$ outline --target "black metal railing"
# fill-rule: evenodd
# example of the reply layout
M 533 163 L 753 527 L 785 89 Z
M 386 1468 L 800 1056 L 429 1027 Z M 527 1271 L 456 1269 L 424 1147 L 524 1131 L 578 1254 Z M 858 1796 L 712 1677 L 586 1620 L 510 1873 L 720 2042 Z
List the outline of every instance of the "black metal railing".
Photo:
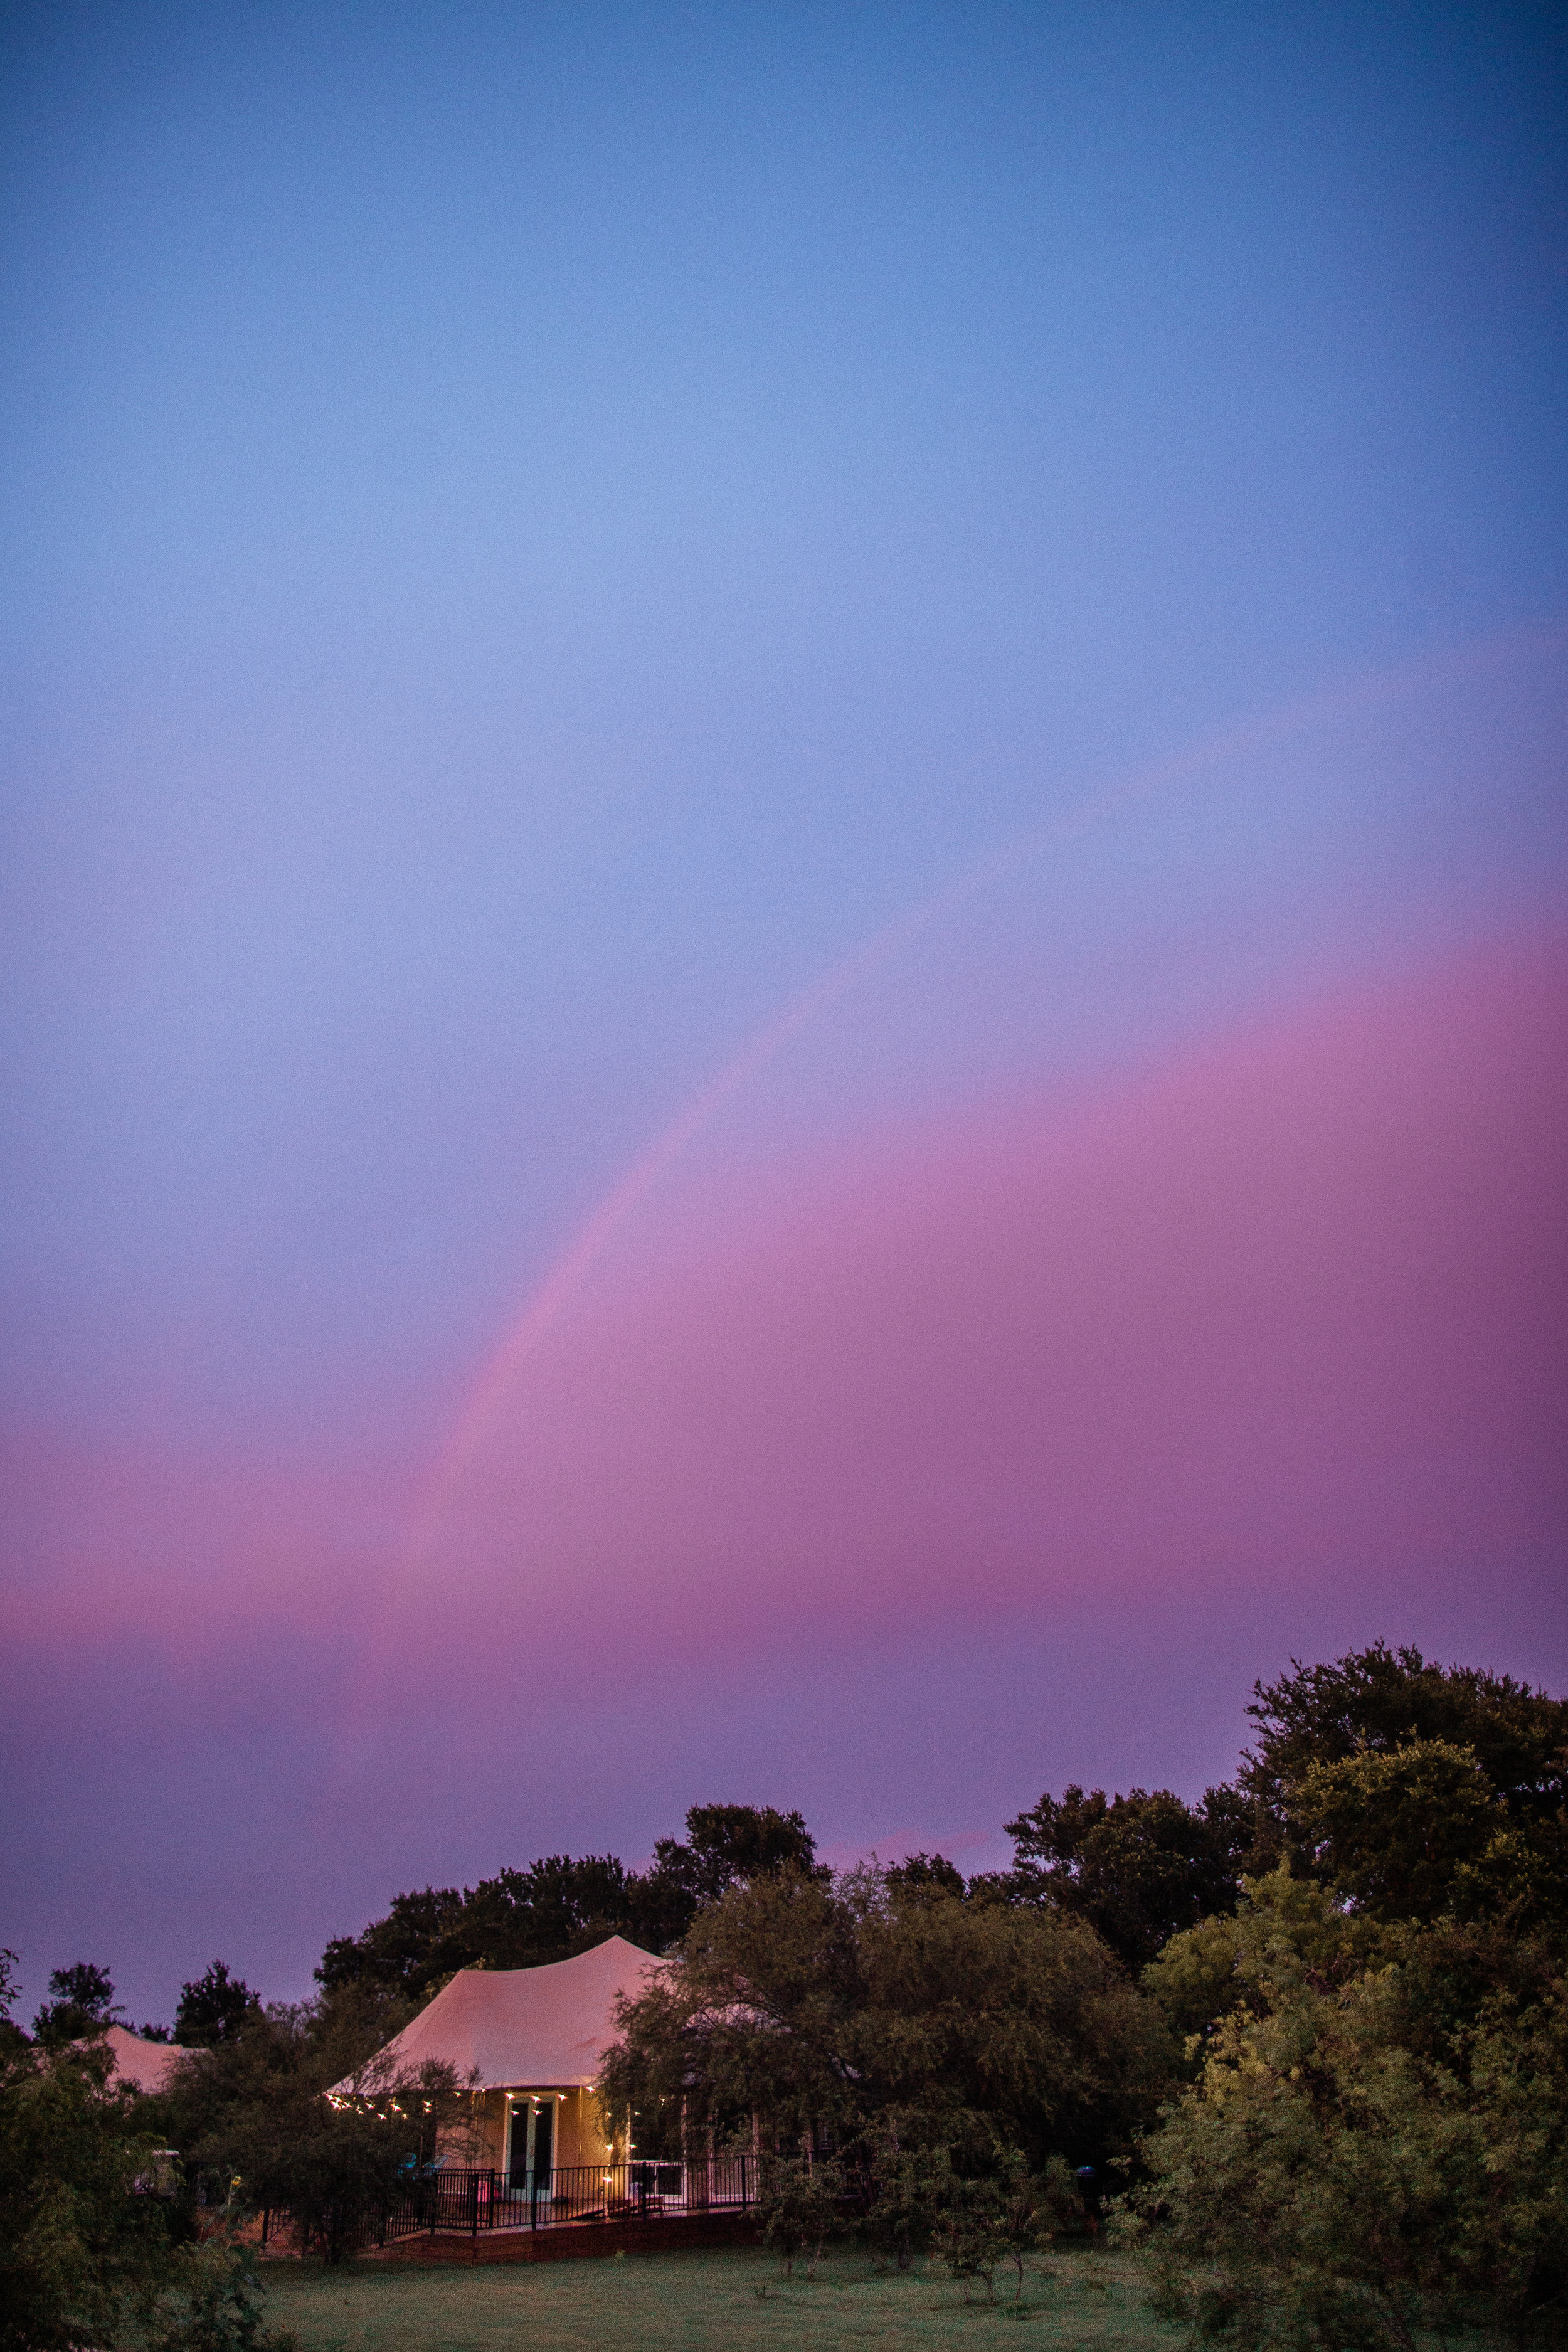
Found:
M 493 2168 L 437 2168 L 416 2177 L 378 2213 L 364 2213 L 344 2233 L 354 2251 L 424 2234 L 468 2234 L 622 2221 L 748 2209 L 757 2201 L 757 2158 L 739 2154 L 689 2165 L 636 2158 L 625 2163 L 558 2168 L 512 2176 Z

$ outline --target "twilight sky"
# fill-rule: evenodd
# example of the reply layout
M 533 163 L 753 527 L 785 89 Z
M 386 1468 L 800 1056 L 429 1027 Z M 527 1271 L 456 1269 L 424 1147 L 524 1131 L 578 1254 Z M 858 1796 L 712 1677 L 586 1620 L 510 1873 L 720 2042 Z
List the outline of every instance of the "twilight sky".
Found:
M 52 5 L 0 18 L 4 1092 L 3 1942 L 20 1948 L 27 2007 L 64 1960 L 106 1962 L 137 2017 L 160 2017 L 215 1952 L 278 1997 L 399 1890 L 569 1848 L 641 1857 L 696 1800 L 800 1804 L 833 1858 L 938 1843 L 969 1868 L 1004 1857 L 1001 1821 L 1068 1778 L 1198 1790 L 1234 1765 L 1251 1678 L 1382 1635 L 1564 1687 L 1568 1680 L 1568 46 L 1549 7 L 1145 5 Z

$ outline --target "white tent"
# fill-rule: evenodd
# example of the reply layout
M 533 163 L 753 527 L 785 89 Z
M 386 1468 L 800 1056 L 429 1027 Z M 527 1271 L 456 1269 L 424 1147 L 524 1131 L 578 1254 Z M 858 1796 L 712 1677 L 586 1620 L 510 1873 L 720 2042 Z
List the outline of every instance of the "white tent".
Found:
M 161 2092 L 173 2067 L 190 2053 L 184 2046 L 142 2039 L 119 2025 L 110 2025 L 104 2038 L 114 2060 L 114 2075 L 132 2083 L 143 2092 Z
M 570 2089 L 586 2087 L 596 2076 L 602 2051 L 616 2036 L 612 2008 L 617 1995 L 637 1996 L 661 1962 L 617 1935 L 588 1951 L 562 1961 L 511 1970 L 462 1969 L 380 2054 L 377 2071 L 411 2072 L 428 2060 L 450 2063 L 462 2082 L 475 2076 L 477 2088 Z M 354 2087 L 350 2079 L 334 2087 L 341 2092 Z

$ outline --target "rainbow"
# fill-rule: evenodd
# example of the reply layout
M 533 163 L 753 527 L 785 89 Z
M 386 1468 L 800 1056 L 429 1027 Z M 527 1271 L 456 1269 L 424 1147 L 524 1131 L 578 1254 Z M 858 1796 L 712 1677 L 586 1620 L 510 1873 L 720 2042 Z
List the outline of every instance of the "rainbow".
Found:
M 1523 652 L 1568 649 L 1568 625 L 1521 628 L 1415 662 L 1375 671 L 1346 685 L 1291 700 L 1110 782 L 1067 813 L 1026 828 L 989 851 L 951 881 L 879 928 L 806 987 L 748 1040 L 680 1109 L 600 1202 L 510 1321 L 476 1378 L 433 1465 L 412 1515 L 403 1565 L 414 1573 L 428 1559 L 447 1511 L 489 1434 L 521 1371 L 552 1329 L 591 1268 L 720 1110 L 798 1037 L 844 1001 L 858 985 L 932 929 L 1029 861 L 1082 836 L 1118 814 L 1149 803 L 1224 762 L 1279 745 L 1311 727 L 1391 703 L 1423 687 L 1483 672 Z

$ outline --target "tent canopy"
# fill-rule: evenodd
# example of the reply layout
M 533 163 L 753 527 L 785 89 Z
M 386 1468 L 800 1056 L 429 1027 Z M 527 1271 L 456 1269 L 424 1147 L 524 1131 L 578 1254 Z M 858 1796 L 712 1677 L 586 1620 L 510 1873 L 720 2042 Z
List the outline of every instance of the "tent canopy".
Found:
M 114 2063 L 114 2075 L 132 2083 L 144 2093 L 161 2092 L 173 2067 L 191 2053 L 182 2045 L 143 2040 L 117 2025 L 110 2025 L 104 2035 Z
M 616 2037 L 612 2006 L 617 1995 L 637 1996 L 661 1962 L 617 1935 L 590 1950 L 565 1960 L 512 1970 L 462 1969 L 380 2053 L 376 2064 L 395 2073 L 415 2070 L 427 2061 L 445 2062 L 465 2081 L 477 2075 L 477 2087 L 571 2089 L 595 2079 L 603 2049 Z M 345 2092 L 354 2088 L 352 2077 L 333 2088 Z

